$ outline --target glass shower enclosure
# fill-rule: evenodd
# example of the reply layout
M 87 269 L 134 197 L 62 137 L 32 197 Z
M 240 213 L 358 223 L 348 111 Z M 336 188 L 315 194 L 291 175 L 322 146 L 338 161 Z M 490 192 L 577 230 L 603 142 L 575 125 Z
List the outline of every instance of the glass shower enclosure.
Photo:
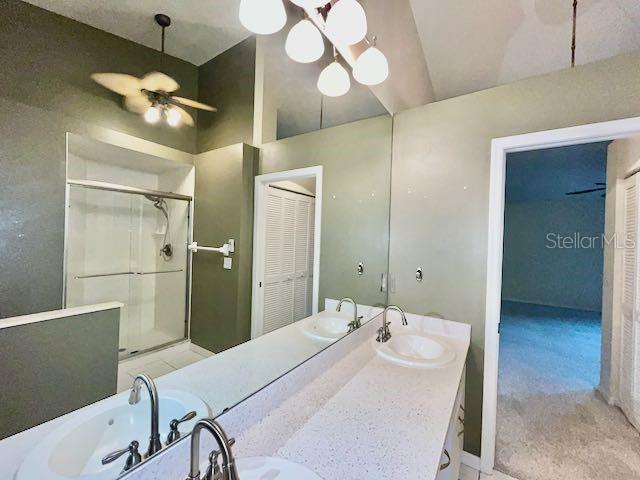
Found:
M 120 325 L 119 356 L 124 358 L 185 339 L 188 334 L 189 263 L 188 250 L 190 223 L 191 196 L 92 181 L 76 181 L 68 180 L 67 199 L 65 305 L 69 307 L 115 301 L 123 303 Z

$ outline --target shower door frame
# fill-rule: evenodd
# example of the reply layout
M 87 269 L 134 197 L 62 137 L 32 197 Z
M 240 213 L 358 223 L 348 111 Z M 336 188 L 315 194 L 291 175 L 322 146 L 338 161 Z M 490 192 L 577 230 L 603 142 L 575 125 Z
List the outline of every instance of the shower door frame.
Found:
M 192 196 L 171 192 L 167 192 L 128 186 L 106 182 L 87 180 L 72 179 L 67 177 L 65 187 L 65 219 L 64 223 L 63 272 L 62 307 L 67 309 L 68 270 L 67 272 L 69 241 L 69 219 L 71 186 L 76 186 L 82 188 L 92 189 L 143 196 L 147 195 L 187 202 L 187 245 L 185 245 L 186 253 L 185 278 L 186 285 L 185 296 L 184 336 L 179 339 L 154 346 L 150 348 L 138 350 L 132 353 L 119 357 L 119 361 L 157 350 L 186 341 L 190 339 L 191 293 L 191 286 L 192 256 L 186 247 L 193 241 L 193 218 L 194 200 Z

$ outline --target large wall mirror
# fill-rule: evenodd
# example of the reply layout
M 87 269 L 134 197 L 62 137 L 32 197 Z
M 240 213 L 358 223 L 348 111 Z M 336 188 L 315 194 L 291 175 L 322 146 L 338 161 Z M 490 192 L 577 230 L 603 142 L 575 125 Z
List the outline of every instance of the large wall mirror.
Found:
M 134 440 L 142 460 L 186 438 L 197 418 L 217 416 L 371 319 L 387 301 L 388 248 L 392 121 L 375 94 L 352 78 L 349 93 L 335 98 L 323 96 L 317 88 L 318 75 L 335 57 L 327 41 L 323 58 L 309 64 L 296 63 L 285 54 L 286 29 L 270 37 L 254 37 L 238 22 L 238 1 L 195 2 L 189 11 L 153 12 L 150 1 L 108 9 L 101 3 L 7 0 L 0 35 L 2 70 L 0 76 L 0 259 L 0 379 L 2 383 L 0 423 L 0 474 L 1 478 L 116 479 L 127 467 Z M 289 23 L 299 22 L 299 13 L 290 5 Z M 158 400 L 157 433 L 150 418 Z

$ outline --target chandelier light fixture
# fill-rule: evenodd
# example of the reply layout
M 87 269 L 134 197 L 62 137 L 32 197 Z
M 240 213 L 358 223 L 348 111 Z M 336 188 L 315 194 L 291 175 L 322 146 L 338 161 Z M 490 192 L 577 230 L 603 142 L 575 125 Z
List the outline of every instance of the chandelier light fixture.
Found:
M 335 60 L 322 71 L 318 80 L 318 87 L 323 95 L 334 97 L 342 96 L 350 90 L 351 82 L 349 74 L 345 68 L 338 60 L 336 49 L 343 49 L 356 44 L 355 51 L 360 51 L 362 41 L 366 40 L 370 45 L 353 61 L 347 60 L 353 65 L 353 77 L 363 85 L 374 86 L 383 82 L 389 77 L 389 64 L 383 52 L 375 46 L 375 36 L 370 44 L 367 37 L 368 26 L 365 12 L 361 4 L 356 0 L 289 0 L 304 10 L 305 18 L 294 25 L 289 32 L 285 44 L 286 53 L 293 60 L 300 63 L 312 63 L 322 58 L 325 48 L 323 34 L 333 44 Z M 286 25 L 287 17 L 283 0 L 241 0 L 239 14 L 242 25 L 255 34 L 266 35 L 278 32 Z

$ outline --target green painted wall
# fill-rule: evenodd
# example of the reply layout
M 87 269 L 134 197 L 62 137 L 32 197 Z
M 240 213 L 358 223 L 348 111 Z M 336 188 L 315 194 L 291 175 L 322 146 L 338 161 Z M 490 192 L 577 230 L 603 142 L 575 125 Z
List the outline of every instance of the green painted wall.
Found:
M 389 116 L 381 116 L 289 138 L 266 144 L 261 147 L 259 173 L 263 174 L 319 165 L 323 166 L 323 191 L 319 306 L 322 311 L 325 298 L 353 297 L 360 304 L 376 305 L 386 302 L 386 293 L 380 292 L 380 274 L 387 272 L 392 121 Z M 361 276 L 356 275 L 356 268 L 359 262 L 364 262 L 366 274 Z
M 198 152 L 203 152 L 239 143 L 253 144 L 254 100 L 256 53 L 256 37 L 250 37 L 212 59 L 199 67 L 199 100 L 213 106 L 219 110 L 215 113 L 204 112 L 200 116 L 198 126 Z
M 250 339 L 251 315 L 251 289 L 253 226 L 253 198 L 254 180 L 257 170 L 257 149 L 245 144 L 237 144 L 195 156 L 196 175 L 194 225 L 194 239 L 201 245 L 220 246 L 232 237 L 236 242 L 236 252 L 232 255 L 233 263 L 231 270 L 224 270 L 222 255 L 202 253 L 194 255 L 193 267 L 191 327 L 191 337 L 193 342 L 211 351 L 220 352 Z
M 478 455 L 480 451 L 488 218 L 489 167 L 492 138 L 637 116 L 640 111 L 640 54 L 630 54 L 604 61 L 428 105 L 398 114 L 395 119 L 391 216 L 390 269 L 396 275 L 397 291 L 390 295 L 390 301 L 416 313 L 438 312 L 446 318 L 472 324 L 472 347 L 468 360 L 465 450 Z M 417 283 L 413 275 L 417 266 L 424 267 L 424 282 Z
M 0 412 L 0 439 L 4 438 L 115 394 L 117 380 L 119 321 L 120 308 L 112 309 L 7 328 L 0 330 L 0 349 L 4 358 L 0 364 L 0 377 L 2 381 L 2 408 Z
M 2 262 L 0 281 L 0 318 L 60 308 L 62 300 L 65 170 L 65 131 L 104 138 L 114 131 L 124 133 L 189 152 L 194 152 L 196 147 L 196 130 L 189 128 L 174 129 L 146 124 L 141 118 L 122 109 L 120 97 L 95 84 L 88 76 L 94 72 L 125 72 L 140 76 L 159 67 L 159 53 L 153 50 L 17 0 L 5 0 L 3 4 L 3 26 L 0 30 L 0 62 L 3 66 L 0 75 L 0 143 L 0 248 L 11 253 Z M 181 95 L 194 98 L 197 94 L 198 68 L 186 62 L 168 56 L 164 69 L 181 83 Z

